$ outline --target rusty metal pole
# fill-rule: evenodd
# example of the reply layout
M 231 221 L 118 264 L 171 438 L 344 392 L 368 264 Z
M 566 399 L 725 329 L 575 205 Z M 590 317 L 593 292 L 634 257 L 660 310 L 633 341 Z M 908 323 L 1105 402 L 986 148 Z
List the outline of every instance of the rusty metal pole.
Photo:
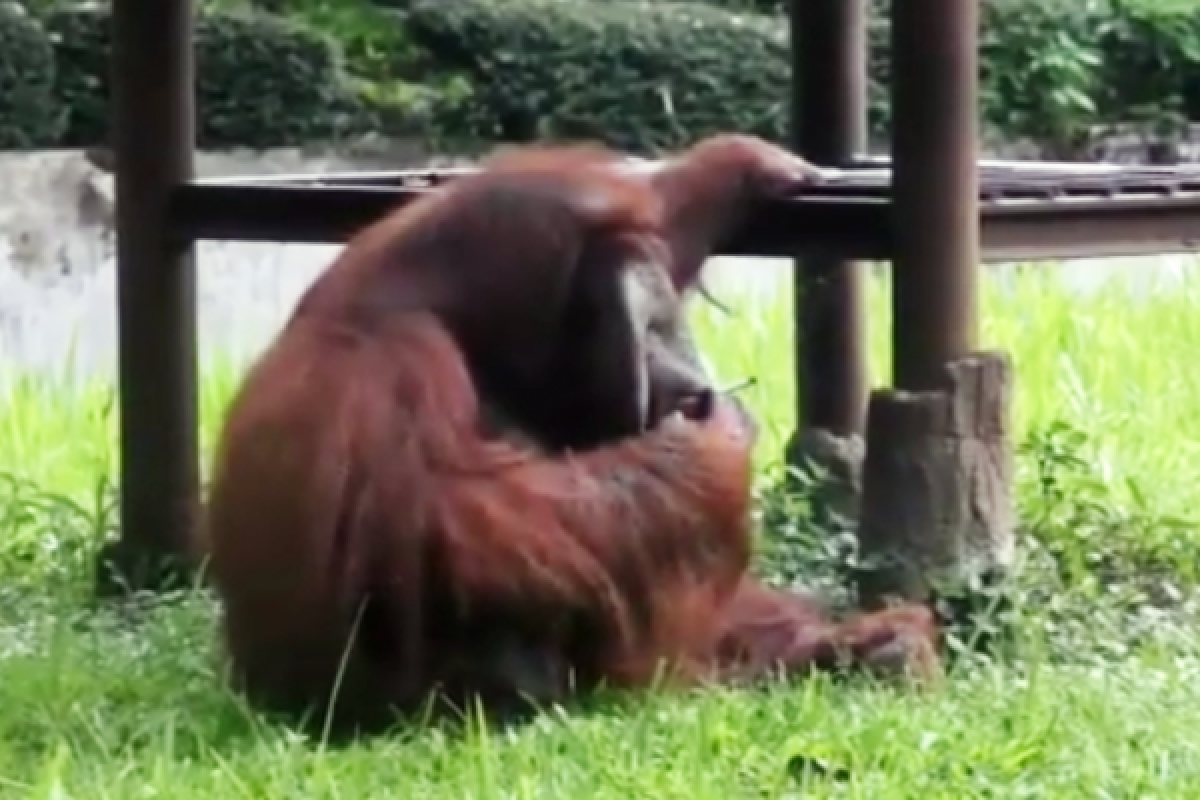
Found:
M 829 533 L 857 516 L 863 455 L 862 432 L 869 383 L 866 351 L 865 264 L 824 256 L 807 256 L 796 261 L 793 272 L 796 394 L 796 430 L 787 446 L 788 485 L 808 485 L 816 524 Z M 792 149 L 821 165 L 839 165 L 865 149 L 867 77 L 865 0 L 796 0 L 790 4 L 792 55 Z
M 977 304 L 980 251 L 978 185 L 978 3 L 973 0 L 900 0 L 892 3 L 892 142 L 894 215 L 893 362 L 895 387 L 910 390 L 937 389 L 947 364 L 974 351 L 978 337 Z
M 120 447 L 120 539 L 100 555 L 97 590 L 106 594 L 123 585 L 133 589 L 161 587 L 185 563 L 186 539 L 196 503 L 199 473 L 197 437 L 195 281 L 192 243 L 175 238 L 168 229 L 166 211 L 170 190 L 193 177 L 194 105 L 194 73 L 191 0 L 112 0 L 115 180 L 116 189 Z
M 864 264 L 816 256 L 799 260 L 794 271 L 795 327 L 797 342 L 797 423 L 843 436 L 862 433 L 867 396 L 868 381 Z M 793 62 L 792 134 L 793 150 L 820 164 L 831 165 L 846 161 L 865 150 L 867 130 L 866 0 L 797 0 L 790 5 Z

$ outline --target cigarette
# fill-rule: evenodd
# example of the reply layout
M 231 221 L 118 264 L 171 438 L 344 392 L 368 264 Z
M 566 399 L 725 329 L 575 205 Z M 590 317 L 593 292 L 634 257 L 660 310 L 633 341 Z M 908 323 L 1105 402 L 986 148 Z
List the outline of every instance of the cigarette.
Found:
M 748 377 L 725 387 L 720 391 L 724 394 L 734 394 L 740 392 L 757 384 L 757 377 Z

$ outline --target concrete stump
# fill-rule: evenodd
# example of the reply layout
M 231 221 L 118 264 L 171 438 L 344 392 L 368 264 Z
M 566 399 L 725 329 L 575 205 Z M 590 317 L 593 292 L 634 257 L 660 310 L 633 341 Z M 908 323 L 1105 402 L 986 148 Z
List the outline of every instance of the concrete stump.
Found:
M 1010 569 L 1014 554 L 1013 454 L 1010 439 L 1011 362 L 1006 353 L 984 352 L 953 362 L 944 371 L 941 388 L 931 391 L 877 390 L 871 396 L 868 409 L 867 442 L 859 536 L 861 559 L 858 584 L 861 605 L 878 609 L 893 600 L 928 602 L 949 597 L 962 598 L 989 587 Z

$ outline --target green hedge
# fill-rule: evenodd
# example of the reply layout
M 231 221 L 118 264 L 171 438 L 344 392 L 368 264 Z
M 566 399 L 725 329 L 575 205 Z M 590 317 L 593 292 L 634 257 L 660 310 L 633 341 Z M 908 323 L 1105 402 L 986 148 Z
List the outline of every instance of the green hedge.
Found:
M 345 79 L 338 47 L 330 37 L 265 13 L 205 12 L 195 22 L 197 117 L 197 136 L 200 146 L 212 148 L 235 146 L 260 147 L 327 139 L 370 124 L 367 113 Z M 68 109 L 66 132 L 61 143 L 67 146 L 85 146 L 107 141 L 110 97 L 109 64 L 111 50 L 109 10 L 105 5 L 89 5 L 54 9 L 45 15 L 45 24 L 53 38 L 58 70 L 54 93 L 58 107 Z
M 708 6 L 736 13 L 750 12 L 761 14 L 775 14 L 784 13 L 787 9 L 789 0 L 642 0 L 646 2 L 665 4 L 678 4 L 682 2 Z M 630 2 L 630 0 L 596 0 L 596 2 Z M 390 0 L 394 3 L 399 0 Z M 406 4 L 412 6 L 411 2 Z
M 25 11 L 19 4 L 0 4 L 0 89 L 0 149 L 27 149 L 58 142 L 63 129 L 64 117 L 54 100 L 55 60 L 50 41 L 40 22 Z
M 785 89 L 789 80 L 786 29 L 777 19 L 747 15 L 735 26 L 728 14 L 708 6 L 683 4 L 567 2 L 563 0 L 429 0 L 412 4 L 407 17 L 410 37 L 429 53 L 433 68 L 461 69 L 473 91 L 457 108 L 446 110 L 440 124 L 455 134 L 512 141 L 579 138 L 602 139 L 619 146 L 651 151 L 722 129 L 735 129 L 775 137 L 783 134 Z
M 441 121 L 449 129 L 485 138 L 521 141 L 533 138 L 596 138 L 643 151 L 675 146 L 713 130 L 740 129 L 780 138 L 786 129 L 789 60 L 785 21 L 780 14 L 730 13 L 712 5 L 640 0 L 420 0 L 408 3 L 409 36 L 426 52 L 429 70 L 461 74 L 473 92 Z M 1161 125 L 1200 117 L 1200 7 L 1194 2 L 1151 3 L 1146 0 L 982 0 L 982 112 L 988 127 L 1009 138 L 1024 137 L 1066 146 L 1082 141 L 1093 126 L 1123 122 L 1133 114 Z M 877 135 L 888 129 L 888 0 L 871 0 L 871 123 Z M 712 0 L 728 6 L 755 0 Z
M 759 14 L 747 8 L 782 8 L 781 0 L 602 0 L 377 0 L 403 11 L 369 11 L 357 0 L 323 16 L 306 10 L 307 25 L 262 12 L 203 11 L 196 20 L 198 143 L 207 148 L 296 144 L 378 130 L 436 137 L 511 141 L 590 138 L 646 152 L 674 147 L 711 132 L 737 129 L 779 139 L 786 130 L 789 69 L 786 22 L 779 12 Z M 989 128 L 1009 139 L 1028 136 L 1044 144 L 1071 146 L 1085 140 L 1094 126 L 1136 119 L 1163 129 L 1200 116 L 1200 0 L 982 0 L 982 112 Z M 56 8 L 31 17 L 16 4 L 0 6 L 0 148 L 92 145 L 107 139 L 109 20 L 105 6 Z M 871 122 L 876 134 L 888 128 L 888 0 L 871 0 Z M 354 54 L 354 80 L 347 77 L 342 55 L 342 38 Z M 380 42 L 397 42 L 396 52 L 380 52 Z M 403 31 L 383 30 L 393 17 Z M 300 7 L 300 0 L 285 0 L 279 7 Z M 349 34 L 338 24 L 353 21 Z

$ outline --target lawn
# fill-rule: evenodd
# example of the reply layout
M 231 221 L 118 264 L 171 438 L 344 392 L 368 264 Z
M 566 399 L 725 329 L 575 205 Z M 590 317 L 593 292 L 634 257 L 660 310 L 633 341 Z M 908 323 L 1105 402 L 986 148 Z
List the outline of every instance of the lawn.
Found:
M 1194 496 L 1200 472 L 1200 277 L 1188 278 L 1178 291 L 1134 297 L 1119 284 L 1079 297 L 1033 267 L 985 283 L 985 345 L 1009 349 L 1016 361 L 1022 568 L 1015 582 L 1020 603 L 1018 640 L 1000 657 L 962 662 L 943 686 L 921 696 L 858 682 L 838 686 L 821 679 L 766 690 L 619 698 L 588 712 L 548 713 L 529 726 L 502 732 L 476 724 L 405 731 L 357 745 L 330 749 L 253 715 L 221 687 L 210 599 L 198 593 L 165 601 L 136 626 L 87 602 L 88 570 L 96 544 L 113 529 L 114 424 L 110 386 L 69 386 L 46 376 L 0 376 L 0 642 L 0 796 L 66 799 L 268 797 L 343 798 L 687 798 L 776 797 L 951 800 L 958 798 L 1200 798 L 1200 646 L 1194 590 L 1200 579 L 1200 516 Z M 698 304 L 694 311 L 701 339 L 726 381 L 754 375 L 759 383 L 745 393 L 764 426 L 759 455 L 765 484 L 778 472 L 778 456 L 793 424 L 791 301 L 783 297 L 763 305 L 736 304 L 733 318 Z M 238 369 L 213 358 L 203 372 L 203 439 L 209 443 Z M 818 581 L 837 550 L 796 527 L 772 533 Z M 887 375 L 887 285 L 877 278 L 871 289 L 873 362 L 877 381 Z

